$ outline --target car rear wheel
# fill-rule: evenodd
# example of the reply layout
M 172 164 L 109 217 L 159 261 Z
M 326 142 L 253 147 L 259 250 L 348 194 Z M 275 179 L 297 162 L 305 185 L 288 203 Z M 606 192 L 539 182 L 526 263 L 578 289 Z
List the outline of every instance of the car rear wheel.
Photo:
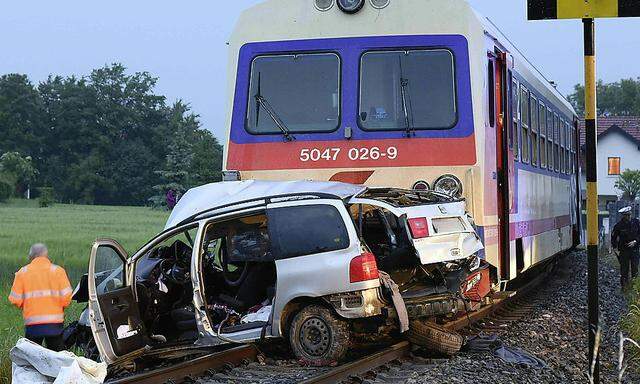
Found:
M 333 365 L 341 361 L 347 353 L 351 342 L 351 334 L 349 324 L 335 315 L 332 311 L 324 307 L 316 305 L 309 305 L 296 314 L 291 324 L 289 332 L 289 338 L 292 350 L 298 359 L 307 364 L 317 366 L 324 366 Z
M 433 323 L 421 320 L 412 320 L 410 324 L 407 334 L 409 341 L 416 345 L 423 347 L 431 351 L 443 354 L 449 356 L 453 355 L 460 351 L 464 342 L 464 337 L 457 333 Z

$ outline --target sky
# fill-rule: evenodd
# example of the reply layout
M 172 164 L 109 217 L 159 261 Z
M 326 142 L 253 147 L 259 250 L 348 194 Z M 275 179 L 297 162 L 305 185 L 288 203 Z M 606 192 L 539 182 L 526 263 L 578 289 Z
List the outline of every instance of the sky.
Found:
M 35 84 L 44 80 L 51 74 L 86 76 L 92 69 L 116 62 L 124 64 L 130 72 L 147 71 L 159 78 L 157 92 L 166 95 L 170 102 L 180 99 L 190 103 L 194 112 L 200 115 L 203 127 L 212 131 L 223 142 L 226 107 L 227 42 L 240 12 L 262 0 L 191 0 L 180 2 L 161 0 L 113 0 L 106 2 L 79 0 L 50 1 L 34 0 L 5 1 L 0 11 L 0 73 L 26 73 Z M 490 18 L 548 79 L 557 81 L 559 90 L 565 95 L 571 93 L 574 85 L 583 82 L 582 29 L 580 20 L 526 22 L 526 0 L 468 0 L 474 7 Z M 640 75 L 640 19 L 610 19 L 597 21 L 598 77 L 608 82 Z

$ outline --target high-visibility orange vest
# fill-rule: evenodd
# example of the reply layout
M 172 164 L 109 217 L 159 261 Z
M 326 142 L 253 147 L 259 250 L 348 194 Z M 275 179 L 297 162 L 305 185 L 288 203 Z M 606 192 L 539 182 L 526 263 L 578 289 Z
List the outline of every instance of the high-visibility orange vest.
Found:
M 66 273 L 63 268 L 53 264 L 45 257 L 37 257 L 28 265 L 16 272 L 14 282 L 8 300 L 22 310 L 25 325 L 52 324 L 64 323 L 64 309 L 71 303 L 72 289 Z

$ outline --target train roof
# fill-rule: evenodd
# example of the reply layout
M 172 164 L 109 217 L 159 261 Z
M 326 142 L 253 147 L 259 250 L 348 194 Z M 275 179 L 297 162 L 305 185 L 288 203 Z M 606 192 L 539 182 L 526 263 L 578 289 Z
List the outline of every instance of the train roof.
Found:
M 389 5 L 383 9 L 377 9 L 368 4 L 354 16 L 342 12 L 336 5 L 327 11 L 320 11 L 314 6 L 315 0 L 266 0 L 242 12 L 230 41 L 231 48 L 237 50 L 246 43 L 258 42 L 386 35 L 450 34 L 462 35 L 467 38 L 471 55 L 486 57 L 487 41 L 488 36 L 513 56 L 513 68 L 549 100 L 553 100 L 557 107 L 562 107 L 566 115 L 575 115 L 573 108 L 560 92 L 542 75 L 491 21 L 479 13 L 465 0 L 391 0 Z M 232 68 L 236 68 L 237 55 L 231 54 Z
M 476 12 L 477 16 L 481 19 L 485 28 L 485 33 L 495 38 L 497 43 L 507 50 L 515 60 L 513 64 L 517 71 L 526 77 L 529 82 L 535 82 L 536 89 L 540 90 L 544 89 L 544 96 L 548 99 L 554 98 L 563 105 L 566 109 L 565 113 L 576 116 L 575 110 L 569 102 L 546 77 L 542 73 L 518 48 L 515 44 L 511 42 L 501 30 L 488 18 Z

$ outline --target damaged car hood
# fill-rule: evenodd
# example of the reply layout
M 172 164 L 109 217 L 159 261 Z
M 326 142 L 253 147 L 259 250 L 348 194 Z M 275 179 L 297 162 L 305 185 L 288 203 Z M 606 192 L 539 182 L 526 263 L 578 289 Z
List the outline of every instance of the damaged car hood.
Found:
M 445 262 L 468 258 L 484 248 L 480 238 L 477 234 L 466 213 L 464 201 L 458 201 L 399 207 L 374 199 L 368 199 L 355 197 L 349 201 L 353 204 L 373 204 L 384 208 L 399 218 L 404 218 L 408 221 L 417 218 L 426 218 L 430 229 L 429 237 L 415 239 L 409 236 L 417 255 L 423 265 Z

